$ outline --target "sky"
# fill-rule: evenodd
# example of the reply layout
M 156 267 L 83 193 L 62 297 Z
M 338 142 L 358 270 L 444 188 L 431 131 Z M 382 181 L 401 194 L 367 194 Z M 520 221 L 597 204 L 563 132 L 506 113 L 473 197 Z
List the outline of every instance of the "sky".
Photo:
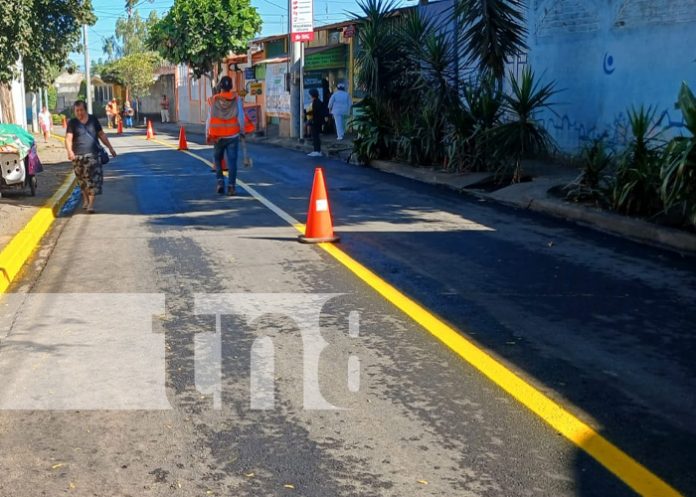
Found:
M 91 61 L 95 62 L 100 58 L 107 58 L 102 50 L 103 40 L 114 34 L 115 25 L 118 18 L 125 15 L 125 2 L 121 0 L 92 0 L 93 8 L 98 18 L 97 24 L 88 28 L 88 45 Z M 252 0 L 252 5 L 257 8 L 263 20 L 263 24 L 261 36 L 287 33 L 287 1 L 281 0 Z M 360 11 L 356 0 L 314 0 L 314 14 L 315 26 L 329 24 L 342 21 L 352 17 L 349 13 Z M 162 18 L 173 4 L 175 0 L 141 0 L 137 8 L 142 18 L 147 18 L 151 10 L 155 10 Z M 82 70 L 84 66 L 84 54 L 72 53 L 71 57 Z M 401 4 L 412 4 L 415 0 L 402 0 Z

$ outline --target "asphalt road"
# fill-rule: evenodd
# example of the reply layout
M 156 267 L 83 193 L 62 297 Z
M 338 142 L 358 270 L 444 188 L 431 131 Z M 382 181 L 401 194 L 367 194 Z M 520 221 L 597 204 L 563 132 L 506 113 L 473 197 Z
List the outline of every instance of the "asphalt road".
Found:
M 135 137 L 114 138 L 121 156 L 110 164 L 96 216 L 78 212 L 60 220 L 22 281 L 2 300 L 0 359 L 0 496 L 74 495 L 119 496 L 183 495 L 256 496 L 624 496 L 635 495 L 625 484 L 475 370 L 319 248 L 297 243 L 294 228 L 244 191 L 234 198 L 214 195 L 214 175 L 197 159 Z M 695 337 L 696 263 L 656 249 L 646 248 L 564 223 L 335 161 L 324 160 L 332 207 L 343 250 L 438 315 L 686 495 L 696 495 L 696 393 Z M 252 145 L 255 168 L 240 171 L 240 178 L 296 219 L 304 220 L 316 161 L 287 150 Z M 311 333 L 314 318 L 327 347 L 313 355 L 320 337 Z M 215 343 L 220 343 L 219 389 L 215 377 Z M 210 148 L 192 145 L 195 153 L 211 159 Z M 220 307 L 219 319 L 206 305 Z

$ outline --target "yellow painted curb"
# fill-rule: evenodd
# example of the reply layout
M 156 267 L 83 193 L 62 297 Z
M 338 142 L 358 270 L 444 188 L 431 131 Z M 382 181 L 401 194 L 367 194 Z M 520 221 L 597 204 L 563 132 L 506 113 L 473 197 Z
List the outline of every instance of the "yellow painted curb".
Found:
M 74 189 L 76 182 L 75 176 L 71 172 L 68 177 L 51 198 L 44 203 L 25 226 L 12 239 L 0 252 L 0 293 L 4 293 L 14 280 L 41 240 L 53 223 L 65 202 Z
M 320 247 L 389 302 L 422 327 L 465 361 L 549 425 L 577 447 L 584 451 L 636 492 L 643 497 L 684 497 L 678 491 L 573 414 L 467 338 L 459 331 L 384 280 L 333 244 L 321 243 Z M 241 182 L 240 183 L 251 195 L 278 215 L 300 232 L 304 232 L 304 226 L 256 191 Z M 209 161 L 193 153 L 184 152 L 212 167 Z M 157 143 L 172 148 L 177 148 L 160 140 L 151 140 Z

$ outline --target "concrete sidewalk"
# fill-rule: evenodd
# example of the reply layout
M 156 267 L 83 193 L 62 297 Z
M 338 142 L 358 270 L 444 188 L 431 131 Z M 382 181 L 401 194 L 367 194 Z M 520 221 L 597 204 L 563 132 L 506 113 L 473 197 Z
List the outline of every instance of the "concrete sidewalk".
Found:
M 37 138 L 37 152 L 44 166 L 44 171 L 37 176 L 38 187 L 35 196 L 30 196 L 28 189 L 24 191 L 3 191 L 0 200 L 0 251 L 18 233 L 19 233 L 45 203 L 58 189 L 72 172 L 72 166 L 67 160 L 67 154 L 63 145 L 58 139 L 51 139 L 47 145 Z
M 477 189 L 476 185 L 492 177 L 491 173 L 455 173 L 428 167 L 418 167 L 391 161 L 371 161 L 370 166 L 387 173 L 477 196 L 482 199 L 543 213 L 638 242 L 669 249 L 685 255 L 696 255 L 696 235 L 685 231 L 659 225 L 637 218 L 633 218 L 590 206 L 569 202 L 549 194 L 549 190 L 556 186 L 569 184 L 580 174 L 577 169 L 557 165 L 534 162 L 525 166 L 525 172 L 533 177 L 532 181 L 513 185 L 490 192 Z M 348 162 L 352 162 L 352 140 L 348 139 L 338 142 L 333 135 L 322 135 L 322 150 L 324 154 Z M 306 152 L 312 152 L 311 139 L 300 142 L 295 139 L 254 135 L 249 140 L 254 143 L 270 145 Z M 179 125 L 171 123 L 154 123 L 155 132 L 179 134 Z M 203 138 L 205 130 L 204 125 L 186 125 L 186 134 Z

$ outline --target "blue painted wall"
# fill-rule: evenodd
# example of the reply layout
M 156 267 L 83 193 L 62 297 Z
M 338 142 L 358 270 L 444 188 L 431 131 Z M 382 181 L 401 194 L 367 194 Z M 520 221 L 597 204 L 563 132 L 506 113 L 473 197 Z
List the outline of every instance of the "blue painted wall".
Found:
M 674 106 L 681 81 L 687 81 L 696 93 L 696 0 L 528 0 L 529 51 L 512 61 L 511 70 L 518 72 L 527 64 L 531 64 L 537 75 L 543 75 L 545 81 L 555 80 L 562 91 L 555 99 L 559 104 L 554 108 L 558 115 L 545 111 L 541 117 L 563 151 L 574 152 L 589 139 L 605 134 L 612 143 L 618 146 L 625 142 L 628 133 L 626 108 L 643 104 L 656 106 L 663 125 L 678 133 L 683 124 L 681 114 Z

